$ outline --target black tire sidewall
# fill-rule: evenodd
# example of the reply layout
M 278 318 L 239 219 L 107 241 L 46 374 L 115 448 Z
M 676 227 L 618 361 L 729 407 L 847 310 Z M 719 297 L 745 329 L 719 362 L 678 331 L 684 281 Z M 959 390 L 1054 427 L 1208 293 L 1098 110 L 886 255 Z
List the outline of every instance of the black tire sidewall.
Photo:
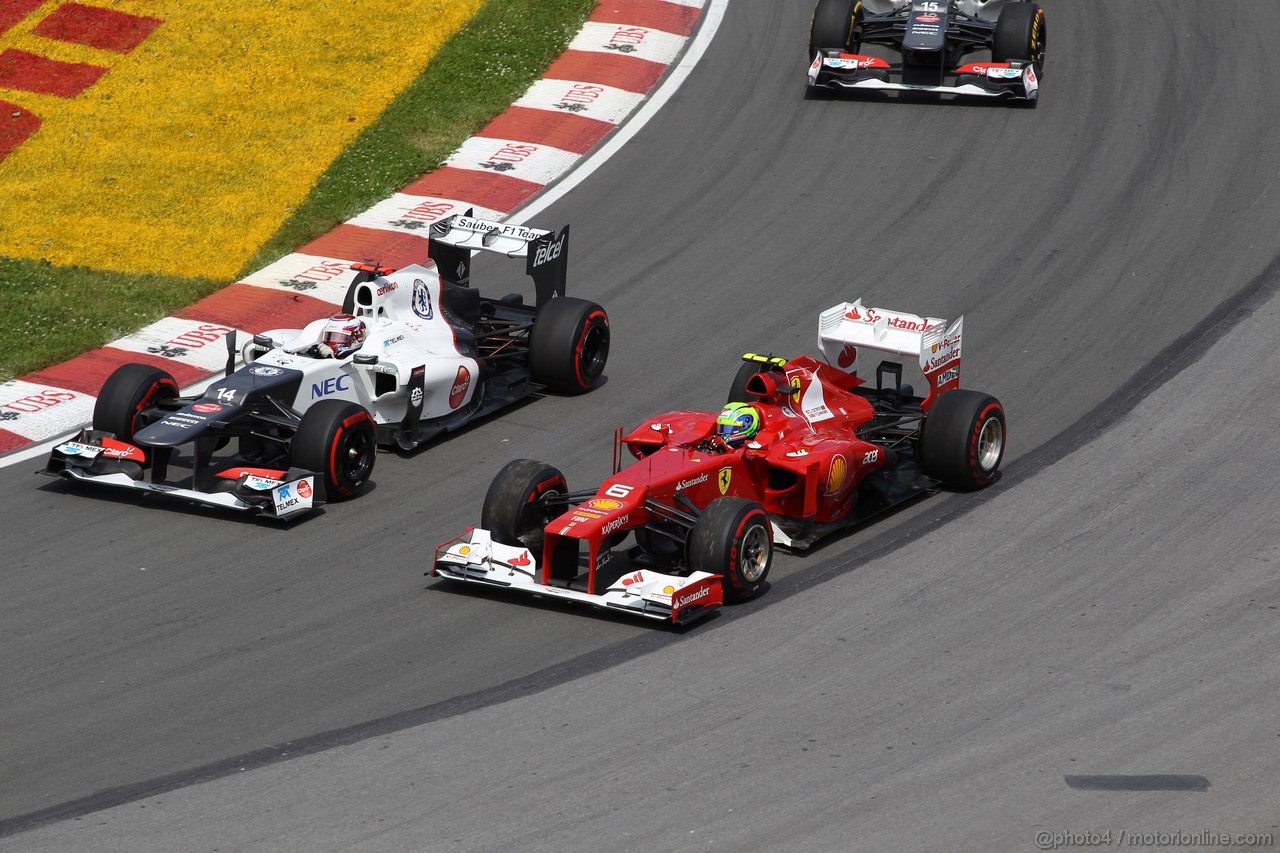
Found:
M 567 482 L 563 474 L 552 466 L 531 459 L 518 459 L 510 462 L 500 470 L 491 483 L 485 497 L 481 515 L 481 527 L 487 530 L 496 542 L 514 547 L 527 547 L 540 558 L 544 539 L 543 525 L 551 519 L 533 508 L 539 497 L 552 492 L 568 493 Z
M 717 499 L 707 506 L 690 533 L 688 547 L 689 570 L 721 574 L 725 600 L 730 603 L 745 601 L 758 595 L 765 583 L 772 563 L 772 535 L 768 515 L 758 503 L 741 498 L 728 497 Z M 740 550 L 748 532 L 756 525 L 762 526 L 770 543 L 769 559 L 759 579 L 752 583 L 743 576 L 740 563 Z
M 162 369 L 139 363 L 130 363 L 117 368 L 105 381 L 96 401 L 91 422 L 93 429 L 113 433 L 119 440 L 131 443 L 138 428 L 137 419 L 138 413 L 158 399 L 176 399 L 179 395 L 179 389 L 172 375 Z
M 607 361 L 610 338 L 610 329 L 607 313 L 597 303 L 572 297 L 556 297 L 539 308 L 530 334 L 529 355 L 530 372 L 533 380 L 558 393 L 575 394 L 587 391 L 598 382 Z M 595 335 L 600 363 L 595 364 L 595 357 L 587 348 L 588 342 Z
M 376 427 L 370 413 L 357 403 L 339 400 L 321 400 L 304 413 L 300 426 L 291 441 L 289 455 L 291 466 L 313 471 L 323 477 L 327 500 L 339 500 L 356 496 L 372 474 L 376 457 Z M 362 470 L 352 471 L 338 461 L 358 442 L 367 463 Z
M 993 37 L 992 58 L 994 62 L 1006 62 L 1010 60 L 1035 61 L 1037 73 L 1043 74 L 1043 63 L 1041 59 L 1045 44 L 1045 25 L 1043 9 L 1036 3 L 1019 3 L 1005 6 L 999 15 Z M 1037 16 L 1040 20 L 1039 40 L 1033 37 Z
M 853 20 L 858 10 L 859 0 L 819 0 L 812 15 L 809 37 L 809 49 L 807 60 L 811 63 L 818 50 L 837 48 L 844 50 L 852 47 L 850 42 L 854 26 Z
M 1003 407 L 997 399 L 989 395 L 965 389 L 956 389 L 940 395 L 926 419 L 921 442 L 921 456 L 925 473 L 950 487 L 963 490 L 976 490 L 991 484 L 997 477 L 1007 443 L 1007 425 Z M 983 470 L 978 460 L 978 447 L 983 427 L 992 416 L 997 418 L 1001 427 L 1002 444 L 999 457 L 990 471 Z

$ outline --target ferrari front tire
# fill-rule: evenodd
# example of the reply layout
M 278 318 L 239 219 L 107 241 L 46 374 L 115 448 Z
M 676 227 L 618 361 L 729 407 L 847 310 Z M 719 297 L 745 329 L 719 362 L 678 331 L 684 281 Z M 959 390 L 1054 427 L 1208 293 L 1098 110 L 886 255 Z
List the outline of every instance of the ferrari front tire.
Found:
M 594 302 L 571 297 L 555 297 L 539 308 L 530 334 L 529 351 L 530 372 L 533 380 L 558 393 L 573 394 L 585 392 L 595 385 L 602 374 L 607 360 L 610 342 L 610 329 L 607 315 L 603 308 Z
M 321 400 L 306 411 L 290 444 L 289 457 L 291 466 L 315 472 L 323 477 L 327 500 L 337 500 L 357 496 L 372 472 L 376 458 L 376 427 L 370 414 L 360 404 L 339 400 Z
M 550 495 L 563 495 L 568 492 L 567 481 L 559 470 L 547 464 L 528 459 L 517 459 L 505 465 L 493 479 L 485 496 L 481 514 L 481 527 L 489 531 L 495 541 L 514 547 L 525 547 L 536 555 L 541 555 L 545 539 L 544 526 L 560 513 L 561 508 L 549 509 L 546 498 Z
M 732 603 L 749 600 L 759 594 L 766 580 L 771 564 L 773 550 L 771 527 L 767 513 L 758 502 L 736 497 L 722 497 L 711 502 L 701 514 L 690 533 L 688 543 L 689 570 L 721 574 L 725 601 Z
M 180 395 L 177 383 L 168 372 L 145 364 L 131 363 L 120 366 L 106 380 L 95 403 L 92 419 L 92 429 L 113 433 L 118 440 L 131 443 L 136 432 L 145 425 L 138 419 L 141 413 L 159 400 L 175 399 Z
M 933 405 L 925 420 L 921 440 L 921 456 L 925 473 L 953 489 L 974 490 L 986 487 L 996 479 L 1005 448 L 1006 422 L 1003 407 L 996 398 L 976 391 L 957 389 L 942 394 Z

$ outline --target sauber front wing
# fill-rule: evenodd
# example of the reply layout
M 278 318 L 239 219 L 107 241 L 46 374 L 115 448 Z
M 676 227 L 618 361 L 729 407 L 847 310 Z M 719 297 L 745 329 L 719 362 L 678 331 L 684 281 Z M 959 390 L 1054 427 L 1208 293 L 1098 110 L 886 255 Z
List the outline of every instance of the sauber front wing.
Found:
M 526 548 L 508 546 L 494 541 L 488 531 L 476 528 L 437 548 L 432 574 L 441 577 L 587 604 L 604 609 L 677 624 L 686 624 L 711 613 L 724 602 L 720 575 L 696 571 L 687 576 L 668 575 L 645 569 L 630 571 L 607 587 L 603 593 L 593 594 L 577 589 L 542 582 L 537 560 Z
M 44 468 L 37 473 L 105 486 L 161 495 L 207 506 L 255 513 L 282 520 L 293 520 L 324 504 L 323 494 L 317 494 L 316 476 L 312 472 L 295 469 L 288 471 L 268 471 L 264 469 L 235 469 L 217 474 L 218 482 L 226 488 L 222 491 L 206 491 L 144 480 L 142 464 L 146 456 L 141 448 L 85 429 L 75 439 L 55 445 Z
M 808 85 L 812 87 L 840 88 L 854 90 L 917 92 L 985 97 L 1002 97 L 1017 100 L 1038 101 L 1039 80 L 1032 63 L 1017 61 L 1002 63 L 969 63 L 955 69 L 949 76 L 955 82 L 936 85 L 926 85 L 897 81 L 902 72 L 881 58 L 833 51 L 820 51 L 815 56 L 808 70 Z

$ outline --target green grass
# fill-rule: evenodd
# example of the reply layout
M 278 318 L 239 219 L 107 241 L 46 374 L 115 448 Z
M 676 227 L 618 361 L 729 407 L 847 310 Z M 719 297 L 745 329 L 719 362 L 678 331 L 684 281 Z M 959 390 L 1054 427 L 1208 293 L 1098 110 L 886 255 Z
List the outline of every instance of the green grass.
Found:
M 430 65 L 324 173 L 305 201 L 242 269 L 240 277 L 264 266 L 379 201 L 440 164 L 457 146 L 520 96 L 566 46 L 596 4 L 596 0 L 491 0 L 436 56 Z M 75 356 L 161 318 L 229 283 L 205 279 L 114 273 L 0 258 L 0 382 Z

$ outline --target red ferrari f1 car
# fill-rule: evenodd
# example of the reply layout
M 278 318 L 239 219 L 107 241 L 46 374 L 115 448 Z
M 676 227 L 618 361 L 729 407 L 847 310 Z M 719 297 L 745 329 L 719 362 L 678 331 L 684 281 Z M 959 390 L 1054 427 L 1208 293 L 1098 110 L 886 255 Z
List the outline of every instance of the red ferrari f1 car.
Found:
M 791 360 L 747 353 L 728 395 L 731 402 L 724 412 L 676 411 L 662 413 L 616 439 L 614 473 L 595 491 L 571 491 L 561 471 L 527 458 L 510 462 L 494 478 L 483 505 L 481 526 L 437 548 L 433 575 L 581 602 L 680 624 L 710 613 L 718 604 L 748 600 L 764 588 L 775 545 L 801 551 L 822 537 L 940 486 L 962 490 L 982 489 L 996 480 L 1005 445 L 1005 414 L 995 397 L 959 388 L 963 317 L 955 321 L 866 307 L 859 302 L 839 304 L 819 316 L 819 341 L 824 360 L 803 356 Z M 874 388 L 857 374 L 859 349 L 916 357 L 928 388 L 922 397 L 902 381 L 903 364 L 885 359 L 876 366 Z M 623 446 L 637 461 L 621 467 Z M 636 548 L 618 548 L 629 533 L 634 536 Z

